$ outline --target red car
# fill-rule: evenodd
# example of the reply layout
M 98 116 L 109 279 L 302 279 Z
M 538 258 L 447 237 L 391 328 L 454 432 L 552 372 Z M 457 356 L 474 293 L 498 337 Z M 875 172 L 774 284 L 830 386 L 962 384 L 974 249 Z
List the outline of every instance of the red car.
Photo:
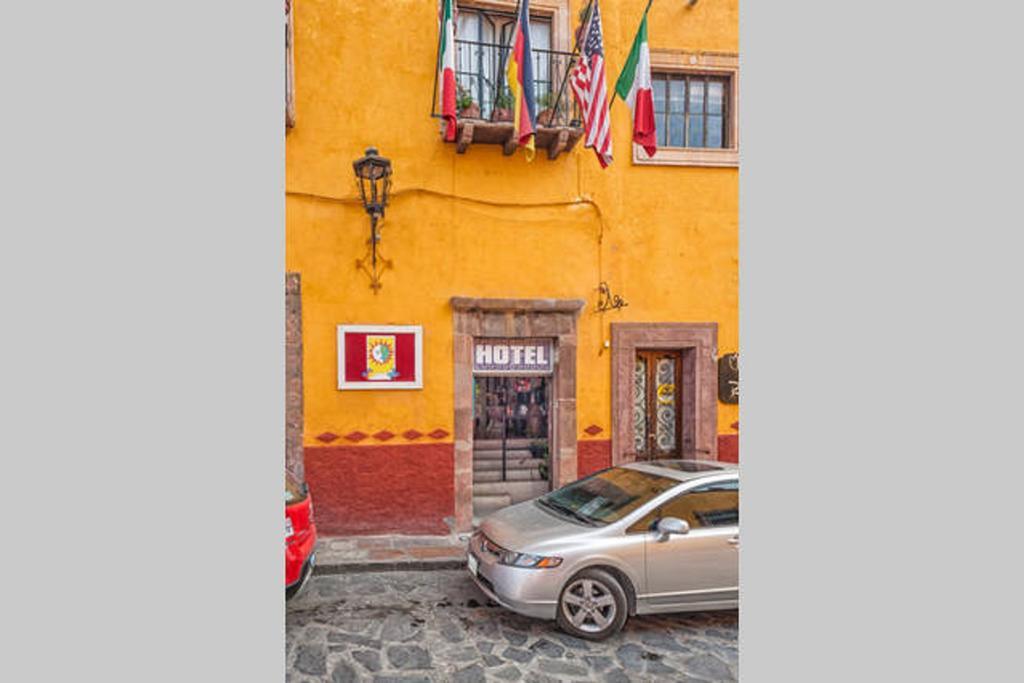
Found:
M 286 522 L 285 569 L 286 599 L 293 597 L 302 587 L 312 573 L 315 559 L 316 530 L 312 515 L 312 503 L 307 484 L 297 482 L 290 474 L 286 473 L 285 482 L 285 508 Z

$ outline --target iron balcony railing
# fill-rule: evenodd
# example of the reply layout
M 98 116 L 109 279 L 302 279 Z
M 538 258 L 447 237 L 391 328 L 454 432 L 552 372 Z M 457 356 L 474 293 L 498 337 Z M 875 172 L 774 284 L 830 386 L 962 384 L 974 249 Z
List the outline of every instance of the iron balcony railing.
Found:
M 512 96 L 506 81 L 506 65 L 512 47 L 495 43 L 456 40 L 455 73 L 457 88 L 457 99 L 465 100 L 467 95 L 479 111 L 461 115 L 475 114 L 475 118 L 487 120 L 499 120 L 511 110 Z M 534 71 L 534 92 L 539 125 L 581 127 L 581 118 L 578 106 L 567 84 L 562 85 L 569 72 L 573 55 L 566 52 L 534 48 L 532 52 Z M 432 115 L 439 118 L 437 90 L 440 84 L 435 84 Z

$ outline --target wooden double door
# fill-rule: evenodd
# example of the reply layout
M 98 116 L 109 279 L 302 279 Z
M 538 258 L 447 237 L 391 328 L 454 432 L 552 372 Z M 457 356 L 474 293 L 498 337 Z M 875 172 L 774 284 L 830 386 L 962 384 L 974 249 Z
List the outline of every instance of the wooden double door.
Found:
M 695 349 L 670 350 L 637 350 L 636 355 L 633 388 L 633 448 L 637 461 L 664 458 L 694 458 L 698 455 L 695 451 L 696 404 L 695 403 Z

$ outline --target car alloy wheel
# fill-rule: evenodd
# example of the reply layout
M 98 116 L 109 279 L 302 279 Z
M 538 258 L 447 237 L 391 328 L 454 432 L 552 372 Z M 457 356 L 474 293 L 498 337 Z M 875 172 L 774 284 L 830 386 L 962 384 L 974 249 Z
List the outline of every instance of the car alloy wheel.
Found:
M 558 623 L 565 630 L 577 636 L 595 640 L 603 639 L 618 631 L 626 620 L 626 601 L 624 591 L 614 577 L 602 570 L 585 570 L 570 581 L 561 594 L 558 611 Z

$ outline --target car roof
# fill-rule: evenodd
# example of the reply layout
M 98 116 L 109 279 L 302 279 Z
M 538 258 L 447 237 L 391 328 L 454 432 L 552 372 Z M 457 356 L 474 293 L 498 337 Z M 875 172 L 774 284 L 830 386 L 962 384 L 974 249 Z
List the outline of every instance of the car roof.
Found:
M 705 461 L 689 459 L 658 459 L 660 460 L 634 462 L 622 465 L 627 468 L 677 479 L 681 481 L 688 481 L 715 474 L 738 473 L 738 466 L 732 463 L 717 461 Z

